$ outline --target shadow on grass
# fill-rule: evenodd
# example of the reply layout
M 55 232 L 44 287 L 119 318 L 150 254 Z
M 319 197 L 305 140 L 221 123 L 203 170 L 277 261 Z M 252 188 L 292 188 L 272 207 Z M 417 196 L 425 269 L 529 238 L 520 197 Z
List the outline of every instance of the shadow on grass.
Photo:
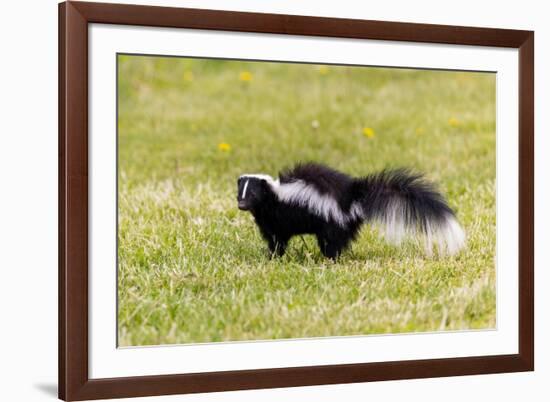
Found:
M 297 238 L 293 244 L 289 245 L 285 254 L 282 258 L 270 254 L 265 245 L 258 246 L 254 245 L 249 247 L 262 247 L 261 252 L 245 253 L 240 253 L 239 258 L 243 263 L 252 264 L 256 264 L 283 265 L 294 264 L 306 267 L 319 266 L 324 266 L 328 268 L 333 265 L 342 265 L 368 261 L 376 263 L 398 259 L 411 258 L 430 259 L 428 260 L 437 259 L 437 255 L 428 256 L 420 250 L 412 248 L 405 248 L 387 246 L 381 247 L 375 247 L 367 249 L 359 249 L 355 247 L 349 247 L 335 260 L 323 256 L 317 245 L 308 244 Z

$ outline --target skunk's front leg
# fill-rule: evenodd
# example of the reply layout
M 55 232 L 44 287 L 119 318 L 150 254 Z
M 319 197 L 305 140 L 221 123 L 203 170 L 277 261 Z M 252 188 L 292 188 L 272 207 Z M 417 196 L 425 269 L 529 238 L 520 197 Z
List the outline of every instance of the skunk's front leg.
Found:
M 287 244 L 289 239 L 275 233 L 269 228 L 264 225 L 258 225 L 263 238 L 264 238 L 268 244 L 269 250 L 271 256 L 277 256 L 282 257 L 285 253 Z
M 288 241 L 288 239 L 283 239 L 280 237 L 273 234 L 267 239 L 268 241 L 268 245 L 270 252 L 271 256 L 275 255 L 281 257 L 285 254 L 286 249 Z

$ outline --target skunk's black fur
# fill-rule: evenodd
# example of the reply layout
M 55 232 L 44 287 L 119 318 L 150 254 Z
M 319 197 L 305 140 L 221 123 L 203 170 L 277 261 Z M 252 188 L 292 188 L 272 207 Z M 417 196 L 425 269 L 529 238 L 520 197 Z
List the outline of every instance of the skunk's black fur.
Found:
M 327 257 L 336 258 L 357 235 L 362 224 L 366 222 L 379 222 L 386 228 L 386 237 L 398 243 L 409 234 L 422 234 L 425 240 L 427 253 L 431 253 L 434 243 L 441 253 L 455 254 L 464 244 L 464 234 L 457 221 L 454 213 L 434 186 L 420 175 L 404 169 L 386 170 L 360 178 L 354 178 L 320 164 L 308 163 L 298 165 L 291 169 L 281 172 L 277 181 L 266 175 L 242 175 L 238 181 L 238 201 L 240 209 L 251 211 L 262 235 L 267 242 L 271 253 L 283 256 L 290 237 L 301 234 L 315 234 L 322 253 Z

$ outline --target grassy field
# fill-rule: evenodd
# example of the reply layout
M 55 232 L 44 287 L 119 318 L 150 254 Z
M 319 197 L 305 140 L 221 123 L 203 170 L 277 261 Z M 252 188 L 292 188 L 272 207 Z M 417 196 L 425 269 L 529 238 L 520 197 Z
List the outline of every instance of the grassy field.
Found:
M 129 56 L 119 56 L 119 251 L 119 342 L 121 346 L 181 343 L 490 328 L 495 326 L 495 78 L 494 74 L 347 67 Z M 312 236 L 294 237 L 284 258 L 271 260 L 250 214 L 239 211 L 236 204 L 237 178 L 241 173 L 262 172 L 276 176 L 279 170 L 297 161 L 320 161 L 351 174 L 363 175 L 385 167 L 407 166 L 427 173 L 448 198 L 468 236 L 468 248 L 452 258 L 430 258 L 413 241 L 397 247 L 386 244 L 375 228 L 364 227 L 359 239 L 334 263 L 322 257 Z

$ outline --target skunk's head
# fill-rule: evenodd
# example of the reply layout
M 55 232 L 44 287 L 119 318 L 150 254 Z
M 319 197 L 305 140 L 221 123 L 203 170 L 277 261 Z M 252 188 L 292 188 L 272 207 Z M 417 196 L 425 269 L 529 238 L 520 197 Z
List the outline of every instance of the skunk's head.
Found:
M 269 175 L 250 174 L 240 175 L 238 182 L 238 195 L 237 193 L 238 208 L 245 211 L 254 209 L 263 202 L 270 190 L 270 185 L 275 182 Z

